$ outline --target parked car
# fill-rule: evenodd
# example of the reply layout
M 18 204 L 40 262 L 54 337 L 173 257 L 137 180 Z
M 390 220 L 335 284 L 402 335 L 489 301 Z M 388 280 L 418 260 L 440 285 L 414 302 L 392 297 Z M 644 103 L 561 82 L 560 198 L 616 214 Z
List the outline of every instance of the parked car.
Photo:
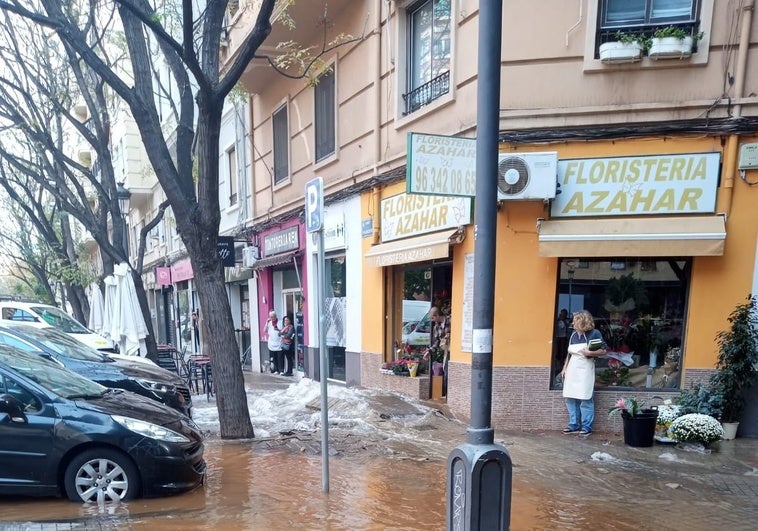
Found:
M 42 356 L 28 353 L 7 345 L 0 345 L 0 495 L 54 496 L 64 494 L 72 501 L 89 502 L 126 501 L 138 496 L 151 497 L 194 489 L 203 482 L 206 467 L 202 434 L 191 419 L 159 403 L 123 390 L 108 388 L 74 373 Z
M 114 352 L 116 347 L 112 341 L 88 329 L 62 310 L 54 306 L 43 304 L 4 300 L 0 302 L 0 319 L 7 321 L 23 322 L 33 326 L 42 327 L 54 327 L 73 337 L 92 348 L 105 351 Z
M 190 390 L 186 382 L 175 373 L 161 368 L 154 364 L 126 359 L 115 360 L 107 354 L 90 348 L 55 328 L 38 328 L 22 323 L 7 323 L 0 326 L 0 343 L 11 345 L 26 351 L 45 355 L 74 372 L 108 387 L 124 389 L 160 402 L 191 417 L 192 402 Z

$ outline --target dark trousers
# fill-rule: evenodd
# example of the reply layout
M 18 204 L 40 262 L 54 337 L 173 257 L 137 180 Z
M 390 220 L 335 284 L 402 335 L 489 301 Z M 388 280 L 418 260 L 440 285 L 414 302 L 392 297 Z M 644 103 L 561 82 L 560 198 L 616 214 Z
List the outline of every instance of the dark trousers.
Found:
M 290 348 L 282 351 L 287 362 L 286 373 L 288 375 L 292 375 L 294 367 L 294 355 L 291 345 Z M 282 365 L 282 371 L 284 371 L 284 365 Z
M 269 353 L 271 362 L 271 372 L 283 372 L 284 368 L 283 367 L 283 356 L 281 350 L 273 350 L 269 349 Z

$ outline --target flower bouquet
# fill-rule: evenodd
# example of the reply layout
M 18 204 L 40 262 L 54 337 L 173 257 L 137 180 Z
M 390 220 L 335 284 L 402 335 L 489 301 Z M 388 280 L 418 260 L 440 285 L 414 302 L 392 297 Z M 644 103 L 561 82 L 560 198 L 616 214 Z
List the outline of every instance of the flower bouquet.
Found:
M 675 440 L 669 437 L 669 429 L 673 421 L 681 415 L 681 408 L 676 405 L 672 405 L 670 400 L 666 400 L 663 405 L 657 407 L 658 414 L 656 422 L 655 440 L 659 442 L 676 442 Z
M 645 409 L 644 406 L 645 403 L 635 398 L 629 397 L 618 399 L 615 406 L 609 409 L 609 417 L 619 412 L 621 413 L 622 417 L 631 416 L 639 416 L 643 414 L 649 415 L 655 413 L 655 409 Z M 652 397 L 656 399 L 660 397 Z
M 694 413 L 683 415 L 673 420 L 669 429 L 671 435 L 678 443 L 699 443 L 706 446 L 723 438 L 724 432 L 720 422 L 716 419 L 708 415 Z

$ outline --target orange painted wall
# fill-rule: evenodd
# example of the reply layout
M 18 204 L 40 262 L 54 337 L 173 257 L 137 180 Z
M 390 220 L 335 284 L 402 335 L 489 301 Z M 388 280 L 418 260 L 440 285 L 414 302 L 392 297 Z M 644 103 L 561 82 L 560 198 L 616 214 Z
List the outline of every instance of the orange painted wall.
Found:
M 549 217 L 546 206 L 538 202 L 509 202 L 501 205 L 497 219 L 497 239 L 493 361 L 496 366 L 550 366 L 557 281 L 557 259 L 540 257 L 538 251 L 537 219 Z M 758 221 L 758 186 L 749 186 L 735 173 L 732 201 L 727 223 L 727 238 L 724 257 L 694 257 L 685 338 L 685 368 L 711 368 L 716 358 L 715 335 L 728 326 L 727 317 L 736 305 L 744 301 L 751 289 L 755 261 Z M 720 138 L 695 138 L 691 139 L 648 139 L 584 143 L 523 149 L 518 151 L 558 151 L 559 159 L 718 151 L 722 153 L 722 186 L 719 190 L 718 206 L 723 207 L 728 190 L 723 187 L 723 168 L 728 168 L 738 154 L 724 149 Z M 370 352 L 382 352 L 384 319 L 384 285 L 382 269 L 364 266 L 363 331 L 363 350 Z M 465 254 L 474 252 L 473 225 L 468 227 L 465 242 L 453 247 L 453 278 L 451 332 L 451 360 L 470 362 L 470 353 L 461 352 L 461 318 L 454 310 L 462 307 Z M 379 212 L 379 204 L 374 205 L 371 194 L 367 192 L 362 199 L 363 218 Z M 404 191 L 404 182 L 381 191 L 383 198 Z M 758 170 L 747 173 L 747 180 L 758 181 Z M 363 239 L 364 252 L 369 249 L 371 239 Z M 758 141 L 758 137 L 752 139 L 744 138 L 740 142 Z M 500 151 L 511 151 L 511 146 L 502 146 Z

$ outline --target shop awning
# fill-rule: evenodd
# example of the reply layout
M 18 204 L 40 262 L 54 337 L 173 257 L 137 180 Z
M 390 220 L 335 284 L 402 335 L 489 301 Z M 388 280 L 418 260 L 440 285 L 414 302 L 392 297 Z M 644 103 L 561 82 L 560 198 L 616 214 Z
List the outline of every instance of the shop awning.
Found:
M 262 258 L 254 262 L 254 264 L 250 267 L 254 270 L 258 270 L 292 261 L 299 251 L 293 251 L 279 254 Z
M 705 216 L 653 218 L 546 220 L 539 222 L 539 255 L 546 257 L 568 257 L 667 256 L 718 256 L 723 255 L 726 234 L 724 217 L 720 215 Z
M 460 229 L 436 232 L 375 245 L 365 253 L 366 264 L 370 266 L 381 267 L 424 261 L 440 258 L 446 258 L 449 254 L 449 245 L 462 242 L 465 233 Z

